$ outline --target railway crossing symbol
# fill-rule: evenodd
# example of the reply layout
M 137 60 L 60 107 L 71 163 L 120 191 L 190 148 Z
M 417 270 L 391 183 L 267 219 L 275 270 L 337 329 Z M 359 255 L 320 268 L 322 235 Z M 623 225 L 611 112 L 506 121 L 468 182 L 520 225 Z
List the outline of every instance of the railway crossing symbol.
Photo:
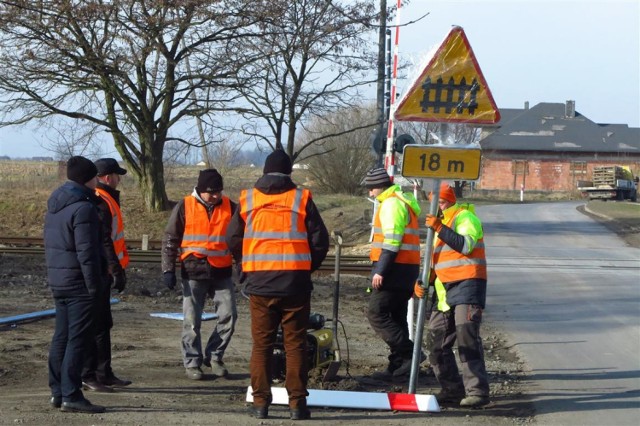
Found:
M 462 27 L 455 26 L 449 33 L 441 45 L 428 60 L 428 64 L 400 102 L 393 117 L 399 121 L 416 121 L 493 124 L 499 121 L 500 114 Z

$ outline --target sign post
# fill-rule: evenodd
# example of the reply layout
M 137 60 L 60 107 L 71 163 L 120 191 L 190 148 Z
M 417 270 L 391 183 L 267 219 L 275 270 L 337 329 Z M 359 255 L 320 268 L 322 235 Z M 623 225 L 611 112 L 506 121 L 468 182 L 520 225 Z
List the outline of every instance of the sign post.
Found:
M 454 26 L 440 46 L 429 59 L 427 65 L 395 109 L 394 118 L 399 121 L 412 121 L 458 123 L 493 124 L 500 120 L 500 114 L 462 27 Z M 481 151 L 479 147 L 463 147 L 455 145 L 419 145 L 411 144 L 404 147 L 403 155 L 402 176 L 417 178 L 433 178 L 433 183 L 430 214 L 437 215 L 440 184 L 440 179 L 461 180 L 478 180 L 480 173 Z M 408 389 L 409 393 L 415 393 L 421 349 L 426 307 L 426 298 L 421 298 L 419 303 L 414 341 L 412 365 Z M 435 232 L 428 228 L 423 267 L 418 279 L 421 285 L 428 285 Z

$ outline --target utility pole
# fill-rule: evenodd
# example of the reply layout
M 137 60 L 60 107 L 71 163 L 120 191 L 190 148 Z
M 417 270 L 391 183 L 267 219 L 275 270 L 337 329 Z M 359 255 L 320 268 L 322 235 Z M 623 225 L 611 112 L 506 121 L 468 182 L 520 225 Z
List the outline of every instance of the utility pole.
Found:
M 382 148 L 384 145 L 382 141 L 385 135 L 383 128 L 387 118 L 385 112 L 385 85 L 386 45 L 387 31 L 386 27 L 387 17 L 387 4 L 386 0 L 380 0 L 380 19 L 377 64 L 377 109 L 377 128 L 375 133 L 376 143 L 374 146 L 378 144 Z M 384 152 L 381 148 L 378 153 L 378 166 L 383 167 Z

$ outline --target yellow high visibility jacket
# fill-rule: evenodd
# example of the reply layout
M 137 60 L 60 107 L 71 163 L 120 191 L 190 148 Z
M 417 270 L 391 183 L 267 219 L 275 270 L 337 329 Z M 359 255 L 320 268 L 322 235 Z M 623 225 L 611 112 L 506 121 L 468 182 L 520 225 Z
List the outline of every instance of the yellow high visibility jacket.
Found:
M 209 264 L 218 268 L 228 267 L 232 265 L 232 256 L 227 246 L 225 237 L 227 228 L 232 216 L 231 205 L 229 198 L 223 195 L 221 203 L 214 208 L 211 218 L 209 218 L 206 207 L 193 196 L 190 195 L 184 198 L 185 218 L 185 226 L 181 246 L 180 260 L 185 260 L 190 254 L 200 258 L 206 257 Z
M 295 188 L 279 194 L 265 194 L 256 189 L 242 190 L 239 201 L 240 214 L 245 223 L 242 256 L 242 268 L 244 272 L 279 270 L 311 270 L 311 255 L 305 222 L 307 203 L 310 197 L 310 192 L 305 189 Z
M 115 253 L 122 268 L 126 268 L 128 265 L 130 260 L 126 246 L 126 243 L 124 237 L 124 228 L 121 210 L 115 199 L 105 190 L 100 188 L 96 188 L 96 194 L 104 200 L 107 204 L 111 213 L 112 220 L 111 229 L 111 240 L 112 240 Z
M 434 242 L 433 261 L 432 265 L 438 278 L 442 283 L 446 283 L 476 278 L 481 279 L 487 279 L 487 270 L 482 227 L 478 218 L 471 212 L 455 204 L 444 212 L 443 224 L 447 226 L 465 238 L 465 254 L 455 251 L 439 238 L 435 238 Z
M 418 218 L 420 211 L 419 206 L 411 194 L 402 193 L 398 185 L 393 185 L 377 197 L 382 203 L 376 213 L 374 220 L 374 230 L 370 255 L 370 261 L 379 261 L 383 248 L 397 253 L 395 263 L 420 265 L 420 240 Z

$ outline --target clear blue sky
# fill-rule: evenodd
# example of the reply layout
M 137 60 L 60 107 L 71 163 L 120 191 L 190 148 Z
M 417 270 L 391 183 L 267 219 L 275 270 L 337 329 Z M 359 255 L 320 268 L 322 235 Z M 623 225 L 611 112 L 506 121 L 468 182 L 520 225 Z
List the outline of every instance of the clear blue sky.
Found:
M 417 71 L 409 72 L 409 81 L 423 68 L 422 62 L 427 53 L 442 42 L 453 25 L 461 26 L 464 30 L 498 108 L 523 108 L 526 100 L 532 106 L 542 102 L 563 103 L 567 100 L 575 100 L 576 110 L 594 122 L 627 124 L 631 127 L 640 127 L 640 0 L 508 0 L 494 1 L 472 0 L 412 0 L 410 4 L 400 10 L 400 23 L 404 24 L 430 13 L 418 23 L 400 27 L 399 56 L 401 61 L 412 61 Z M 399 95 L 409 88 L 410 81 L 398 82 Z
M 576 110 L 596 123 L 619 123 L 640 128 L 640 0 L 502 0 L 496 1 L 474 0 L 413 0 L 399 11 L 401 25 L 430 13 L 422 21 L 400 28 L 399 53 L 401 61 L 415 63 L 416 72 L 421 71 L 422 60 L 430 50 L 440 44 L 453 24 L 463 27 L 498 108 L 522 108 L 527 100 L 531 106 L 544 101 L 563 103 L 567 100 L 575 100 Z M 38 145 L 47 139 L 30 128 L 17 129 L 5 128 L 0 130 L 0 155 L 19 157 L 50 154 Z M 398 81 L 398 92 L 402 95 L 409 81 Z M 387 0 L 389 5 L 395 4 L 395 0 Z

